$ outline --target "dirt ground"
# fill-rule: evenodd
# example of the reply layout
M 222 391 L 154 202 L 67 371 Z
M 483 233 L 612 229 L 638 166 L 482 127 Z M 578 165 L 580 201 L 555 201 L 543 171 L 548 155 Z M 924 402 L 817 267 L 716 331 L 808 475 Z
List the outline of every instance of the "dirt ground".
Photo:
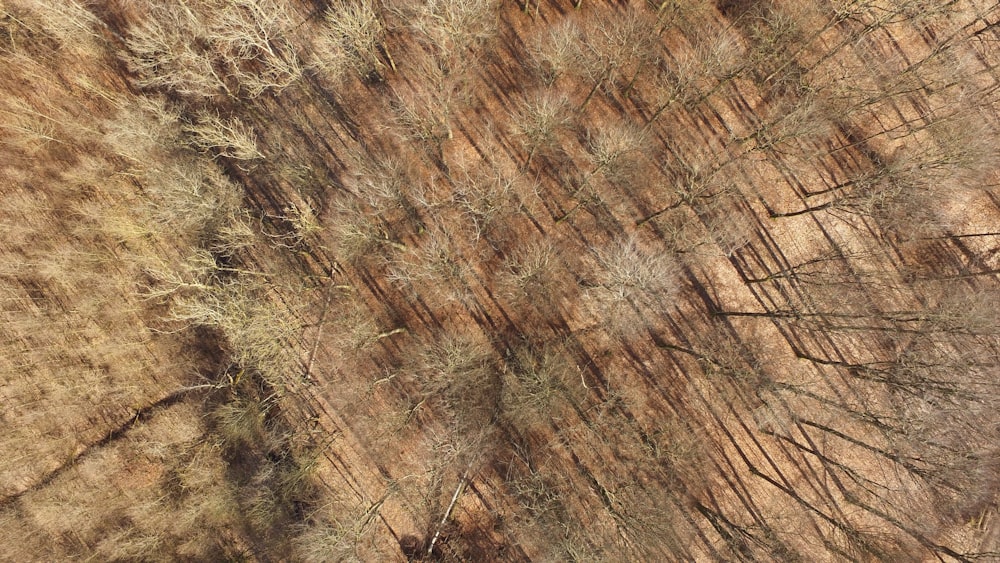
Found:
M 0 206 L 3 458 L 0 473 L 0 559 L 480 561 L 972 561 L 999 558 L 996 491 L 1000 478 L 997 408 L 999 225 L 996 6 L 972 2 L 720 2 L 696 7 L 682 2 L 366 2 L 386 30 L 367 52 L 327 15 L 350 13 L 345 2 L 193 2 L 166 8 L 114 1 L 39 3 L 21 0 L 0 5 L 3 16 L 0 118 Z M 542 102 L 554 104 L 545 135 L 531 137 L 529 118 Z M 253 23 L 240 34 L 224 34 L 235 14 Z M 141 59 L 139 36 L 163 42 Z M 191 32 L 152 34 L 153 21 Z

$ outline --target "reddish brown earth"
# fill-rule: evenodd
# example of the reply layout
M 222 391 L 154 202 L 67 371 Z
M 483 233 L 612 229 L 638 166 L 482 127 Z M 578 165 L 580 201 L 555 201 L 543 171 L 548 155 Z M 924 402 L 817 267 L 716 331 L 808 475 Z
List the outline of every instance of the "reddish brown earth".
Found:
M 349 3 L 193 0 L 166 7 L 111 0 L 84 2 L 0 2 L 0 183 L 3 445 L 0 479 L 0 560 L 416 560 L 976 561 L 1000 558 L 997 536 L 999 302 L 996 7 L 984 2 L 721 2 L 696 8 L 682 2 Z M 348 14 L 348 6 L 370 6 L 385 28 L 367 56 L 324 14 Z M 549 138 L 533 149 L 516 119 L 542 94 L 566 101 Z M 567 30 L 574 59 L 557 75 L 554 40 Z

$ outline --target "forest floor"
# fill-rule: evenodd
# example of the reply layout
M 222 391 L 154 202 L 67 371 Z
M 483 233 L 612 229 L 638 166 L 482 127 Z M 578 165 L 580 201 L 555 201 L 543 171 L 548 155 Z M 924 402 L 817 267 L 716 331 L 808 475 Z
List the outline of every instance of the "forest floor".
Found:
M 0 289 L 0 431 L 0 559 L 9 560 L 554 560 L 971 561 L 998 558 L 1000 287 L 997 7 L 983 2 L 724 2 L 694 8 L 683 2 L 304 2 L 191 0 L 168 6 L 115 0 L 85 2 L 0 2 Z M 363 11 L 373 29 L 343 23 Z

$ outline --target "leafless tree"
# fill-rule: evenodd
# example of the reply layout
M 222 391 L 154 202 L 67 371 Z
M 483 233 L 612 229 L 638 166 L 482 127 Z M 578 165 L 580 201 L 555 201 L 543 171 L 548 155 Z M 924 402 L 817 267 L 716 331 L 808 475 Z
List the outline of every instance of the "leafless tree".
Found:
M 335 77 L 341 77 L 346 71 L 351 70 L 364 77 L 372 73 L 381 73 L 386 65 L 383 61 L 382 52 L 392 67 L 394 64 L 385 46 L 386 26 L 374 3 L 370 1 L 356 2 L 337 1 L 330 6 L 324 16 L 324 21 L 320 34 L 316 39 L 315 55 L 317 59 L 314 64 Z
M 593 180 L 600 174 L 610 181 L 615 182 L 628 179 L 629 174 L 637 163 L 637 157 L 645 151 L 647 138 L 643 130 L 628 122 L 616 122 L 588 132 L 587 156 L 592 168 L 580 179 L 570 196 L 579 200 L 557 219 L 557 223 L 565 222 L 577 211 L 587 203 L 599 202 L 600 198 L 594 192 Z
M 639 8 L 629 7 L 621 11 L 617 11 L 608 19 L 596 20 L 584 30 L 584 47 L 580 54 L 577 72 L 584 74 L 592 86 L 580 107 L 585 108 L 599 89 L 607 84 L 613 84 L 623 77 L 631 85 L 632 80 L 622 75 L 630 66 L 636 75 L 654 55 L 659 30 L 656 20 L 649 17 L 649 13 Z
M 496 168 L 484 163 L 459 165 L 450 178 L 454 187 L 453 199 L 471 223 L 473 236 L 477 240 L 488 233 L 491 226 L 517 210 L 518 206 L 517 196 L 519 179 L 509 177 Z
M 570 123 L 570 115 L 568 111 L 569 101 L 565 96 L 556 94 L 548 89 L 531 97 L 520 106 L 511 117 L 513 129 L 515 133 L 528 153 L 524 167 L 529 168 L 533 158 L 538 151 L 544 151 L 554 148 L 558 143 L 558 134 L 559 130 Z
M 261 378 L 277 391 L 282 392 L 298 382 L 299 363 L 288 343 L 296 336 L 296 327 L 265 299 L 266 293 L 257 280 L 247 279 L 212 286 L 196 293 L 173 297 L 168 321 L 185 326 L 204 326 L 220 330 L 227 342 L 231 361 L 234 365 L 259 373 Z
M 496 33 L 496 20 L 498 16 L 498 2 L 494 0 L 471 0 L 459 3 L 442 0 L 430 0 L 417 6 L 401 6 L 393 9 L 434 52 L 436 63 L 447 75 L 459 70 L 473 54 L 476 47 Z
M 644 128 L 651 128 L 663 114 L 672 108 L 680 106 L 691 107 L 706 99 L 728 83 L 740 73 L 745 66 L 746 61 L 738 40 L 731 29 L 705 29 L 703 34 L 699 34 L 690 50 L 679 53 L 671 60 L 660 61 L 650 80 L 639 90 L 643 97 L 652 106 Z
M 559 287 L 557 272 L 560 265 L 558 251 L 551 242 L 544 240 L 535 240 L 520 244 L 517 248 L 513 249 L 505 261 L 505 269 L 501 278 L 512 286 L 511 297 L 516 299 L 524 297 L 534 300 L 543 299 Z
M 468 77 L 455 73 L 447 73 L 431 59 L 424 57 L 417 62 L 418 68 L 415 72 L 420 76 L 420 81 L 398 91 L 393 104 L 397 120 L 403 127 L 409 137 L 426 143 L 433 149 L 439 165 L 444 167 L 444 142 L 453 138 L 453 115 L 468 102 L 470 97 Z
M 333 234 L 339 259 L 349 263 L 371 256 L 378 249 L 387 244 L 392 244 L 379 218 L 363 206 L 344 201 L 339 201 L 335 208 L 337 212 L 329 214 L 331 223 L 328 229 Z
M 645 295 L 652 296 L 662 299 L 668 299 L 678 290 L 679 265 L 673 258 L 667 255 L 645 251 L 634 237 L 628 237 L 613 243 L 597 252 L 597 259 L 602 268 L 600 286 L 607 291 L 613 300 L 620 301 L 639 298 Z
M 255 131 L 235 117 L 224 119 L 216 115 L 206 113 L 197 117 L 195 121 L 183 127 L 183 131 L 189 134 L 193 145 L 202 151 L 213 152 L 218 156 L 244 161 L 262 158 L 263 154 L 257 148 Z
M 654 211 L 636 221 L 637 226 L 641 226 L 665 213 L 677 209 L 681 206 L 688 206 L 698 215 L 702 215 L 720 206 L 719 200 L 729 198 L 736 190 L 736 186 L 727 178 L 723 168 L 709 164 L 705 166 L 699 162 L 703 156 L 692 158 L 677 156 L 668 169 L 675 179 L 665 187 L 664 191 L 676 198 L 664 207 Z
M 985 178 L 997 167 L 996 157 L 988 150 L 994 136 L 983 121 L 969 121 L 968 116 L 958 117 L 949 116 L 924 126 L 887 155 L 877 156 L 870 169 L 864 170 L 820 195 L 828 200 L 797 211 L 771 214 L 775 217 L 792 216 L 826 210 L 832 213 L 844 213 L 874 218 L 887 229 L 903 235 L 912 237 L 947 230 L 949 218 L 930 203 L 958 192 L 978 190 L 986 182 Z M 909 221 L 907 213 L 915 213 Z M 912 221 L 919 215 L 920 222 Z
M 581 25 L 571 18 L 567 18 L 551 27 L 531 48 L 532 57 L 546 84 L 551 84 L 563 76 L 574 76 L 584 80 L 589 89 L 579 109 L 584 109 L 599 89 L 624 78 L 629 86 L 634 82 L 634 78 L 655 55 L 655 45 L 662 27 L 658 27 L 656 18 L 643 9 L 632 6 L 615 12 L 610 18 L 588 21 Z M 629 68 L 633 75 L 623 75 Z
M 207 97 L 215 95 L 221 91 L 229 95 L 233 94 L 223 78 L 216 72 L 212 52 L 198 45 L 194 39 L 204 35 L 204 25 L 185 4 L 168 6 L 153 6 L 146 19 L 131 30 L 126 39 L 127 52 L 122 55 L 132 72 L 137 73 L 137 84 L 144 88 L 162 88 L 184 96 Z
M 227 81 L 229 77 L 252 98 L 268 90 L 280 90 L 295 82 L 301 75 L 301 66 L 296 54 L 284 36 L 284 27 L 291 20 L 282 7 L 271 0 L 237 0 L 221 4 L 213 13 L 201 13 L 188 3 L 150 7 L 147 18 L 130 30 L 126 40 L 127 52 L 121 55 L 137 77 L 138 85 L 148 88 L 162 88 L 184 96 L 199 98 L 212 96 L 221 91 L 233 97 L 241 92 Z M 225 68 L 221 75 L 216 67 Z
M 281 90 L 301 78 L 301 65 L 293 48 L 284 36 L 284 29 L 292 20 L 282 6 L 272 0 L 234 0 L 222 4 L 222 8 L 212 13 L 208 31 L 210 40 L 222 52 L 226 62 L 242 87 L 246 89 L 250 97 L 257 97 L 267 90 Z
M 388 279 L 405 287 L 417 290 L 428 287 L 433 288 L 433 294 L 447 301 L 463 301 L 471 297 L 469 282 L 472 271 L 472 265 L 463 254 L 453 235 L 437 228 L 425 233 L 417 245 L 407 247 L 406 251 L 394 256 L 389 266 Z
M 646 139 L 643 131 L 628 122 L 617 122 L 604 127 L 596 128 L 589 136 L 589 143 L 588 150 L 592 168 L 584 179 L 582 185 L 587 185 L 592 177 L 599 173 L 611 178 L 617 178 L 627 171 L 631 159 L 634 155 L 641 154 L 646 147 Z
M 748 134 L 734 137 L 734 141 L 746 147 L 740 157 L 762 151 L 771 151 L 783 153 L 802 151 L 798 143 L 813 138 L 828 135 L 831 130 L 830 112 L 823 101 L 814 96 L 792 96 L 783 99 L 770 107 L 766 113 Z
M 567 18 L 553 25 L 531 45 L 530 50 L 533 62 L 541 74 L 545 83 L 551 85 L 562 76 L 576 72 L 580 61 L 583 38 L 583 33 L 578 24 L 572 19 Z

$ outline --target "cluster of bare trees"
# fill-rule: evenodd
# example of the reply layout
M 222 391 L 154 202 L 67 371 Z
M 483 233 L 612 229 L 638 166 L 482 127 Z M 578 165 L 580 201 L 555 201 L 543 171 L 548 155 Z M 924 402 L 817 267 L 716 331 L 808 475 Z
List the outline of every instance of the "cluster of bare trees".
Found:
M 387 66 L 395 66 L 385 43 L 386 25 L 373 1 L 357 2 L 335 2 L 328 9 L 324 16 L 324 24 L 315 39 L 314 55 L 316 60 L 313 65 L 336 78 L 343 76 L 346 72 L 353 72 L 363 77 L 382 73 Z
M 534 328 L 519 342 L 436 327 L 406 342 L 378 387 L 410 399 L 403 426 L 428 425 L 425 539 L 416 551 L 433 549 L 470 479 L 512 449 L 507 483 L 520 504 L 520 517 L 553 533 L 552 545 L 538 551 L 569 557 L 696 557 L 688 539 L 709 533 L 701 549 L 718 557 L 793 556 L 803 547 L 779 515 L 754 506 L 755 490 L 777 491 L 802 521 L 813 520 L 827 549 L 842 555 L 892 553 L 892 546 L 863 531 L 877 521 L 898 534 L 900 549 L 938 549 L 934 536 L 941 523 L 906 515 L 903 491 L 936 500 L 962 516 L 989 501 L 962 497 L 963 487 L 983 491 L 988 480 L 967 478 L 990 470 L 990 432 L 962 432 L 987 407 L 973 403 L 991 361 L 980 340 L 993 336 L 996 322 L 974 311 L 990 311 L 990 291 L 969 290 L 940 295 L 900 284 L 881 290 L 859 254 L 810 260 L 753 278 L 760 308 L 709 308 L 715 319 L 703 335 L 656 336 L 660 349 L 678 355 L 693 411 L 667 428 L 652 429 L 629 390 L 640 378 L 589 352 L 602 346 L 606 357 L 637 356 L 676 308 L 686 307 L 687 280 L 728 262 L 740 264 L 758 254 L 769 223 L 807 215 L 919 237 L 947 233 L 953 224 L 932 203 L 965 186 L 986 183 L 995 166 L 988 151 L 993 125 L 971 136 L 967 109 L 981 104 L 977 95 L 960 108 L 930 92 L 931 106 L 875 128 L 861 120 L 928 89 L 955 92 L 941 53 L 887 72 L 886 63 L 837 88 L 824 81 L 872 56 L 870 46 L 916 15 L 917 3 L 890 8 L 849 1 L 829 11 L 768 3 L 731 14 L 733 26 L 722 27 L 663 5 L 613 9 L 606 18 L 567 16 L 539 30 L 527 46 L 538 82 L 510 104 L 507 126 L 471 127 L 471 110 L 480 111 L 481 78 L 467 70 L 495 36 L 498 7 L 494 2 L 382 5 L 335 3 L 325 11 L 311 50 L 316 66 L 345 85 L 351 75 L 385 81 L 392 128 L 427 152 L 401 150 L 401 161 L 363 165 L 335 200 L 327 227 L 343 260 L 395 283 L 392 288 L 448 317 L 476 308 L 499 262 L 500 307 L 537 308 L 558 327 L 561 314 L 598 335 L 586 344 L 551 339 Z M 195 300 L 175 299 L 175 319 L 221 329 L 236 372 L 254 370 L 275 389 L 295 367 L 285 353 L 297 330 L 269 310 L 268 288 L 251 283 L 209 282 Z M 851 392 L 884 394 L 892 409 L 831 398 L 820 387 L 779 372 L 743 328 L 760 320 L 791 332 L 795 355 L 822 370 L 841 370 Z M 249 122 L 201 113 L 183 127 L 195 146 L 221 160 L 262 161 Z M 811 157 L 837 162 L 831 187 L 773 205 L 743 177 L 795 176 Z M 303 554 L 324 546 L 347 555 L 371 522 L 365 506 L 344 507 L 351 519 L 325 515 L 296 543 Z M 266 51 L 252 39 L 267 36 L 267 25 L 254 28 L 244 43 L 224 34 L 212 40 L 242 68 L 264 69 L 292 48 Z M 632 197 L 646 208 L 625 228 L 609 227 L 582 246 L 555 235 L 575 227 L 605 229 L 616 197 Z M 550 204 L 538 177 L 571 198 L 529 237 L 509 227 L 516 216 Z M 794 463 L 815 463 L 835 479 L 830 492 L 807 493 L 783 477 Z M 264 492 L 246 500 L 261 527 L 282 501 L 281 476 L 253 476 Z M 727 502 L 744 501 L 749 516 L 737 516 L 706 487 L 698 465 L 733 481 Z M 794 452 L 772 467 L 739 453 L 753 448 L 740 425 L 755 428 L 765 460 L 785 446 Z M 215 60 L 201 72 L 215 91 L 263 92 L 233 76 L 215 77 Z M 710 121 L 720 139 L 705 149 L 674 141 Z M 485 153 L 509 139 L 518 159 L 508 165 L 499 154 L 461 155 L 465 135 Z M 747 96 L 741 119 L 702 117 L 731 97 Z M 865 464 L 897 468 L 902 476 L 881 483 Z M 860 353 L 865 336 L 894 353 L 866 357 Z M 386 344 L 376 327 L 366 325 L 364 342 Z M 236 402 L 230 420 L 263 420 L 253 408 L 239 417 Z M 710 453 L 697 443 L 711 432 L 720 445 Z M 577 292 L 560 287 L 560 276 L 576 275 Z M 836 357 L 820 354 L 821 341 L 844 350 Z M 714 290 L 710 279 L 690 282 L 710 297 Z M 662 40 L 675 23 L 681 32 L 668 48 Z M 217 276 L 205 260 L 192 276 Z M 238 14 L 270 21 L 245 6 Z M 538 440 L 559 453 L 543 457 Z M 572 492 L 583 482 L 594 498 Z M 221 16 L 235 30 L 245 21 Z M 914 292 L 919 298 L 891 296 L 894 291 Z M 422 48 L 405 56 L 404 42 Z M 751 83 L 767 90 L 754 98 Z
M 773 5 L 739 14 L 738 25 L 692 40 L 681 53 L 661 51 L 658 39 L 669 24 L 654 12 L 624 10 L 600 22 L 569 17 L 550 25 L 529 48 L 541 83 L 511 109 L 509 131 L 524 171 L 574 161 L 577 170 L 557 172 L 577 202 L 553 217 L 557 229 L 566 223 L 588 224 L 580 211 L 601 212 L 590 205 L 599 190 L 645 182 L 646 169 L 635 163 L 652 151 L 665 160 L 663 192 L 648 213 L 635 218 L 636 227 L 648 226 L 669 240 L 666 252 L 652 253 L 633 236 L 617 233 L 603 249 L 595 251 L 582 296 L 614 305 L 588 309 L 592 319 L 623 316 L 622 304 L 631 304 L 639 315 L 664 312 L 685 286 L 679 282 L 685 265 L 722 256 L 738 264 L 758 251 L 763 222 L 758 197 L 774 222 L 809 214 L 835 217 L 858 228 L 869 220 L 879 229 L 912 237 L 940 236 L 953 228 L 952 213 L 933 207 L 959 190 L 980 189 L 997 167 L 984 149 L 992 137 L 992 118 L 982 118 L 982 134 L 956 135 L 957 130 L 978 130 L 957 117 L 982 103 L 978 95 L 960 109 L 934 91 L 952 89 L 975 64 L 949 75 L 937 61 L 951 60 L 938 52 L 890 73 L 870 69 L 830 98 L 834 69 L 854 68 L 856 54 L 917 18 L 933 19 L 933 10 L 918 14 L 915 4 L 886 8 L 849 2 L 830 12 Z M 832 414 L 824 419 L 805 414 L 799 400 L 817 400 L 816 390 L 804 385 L 789 386 L 749 353 L 738 336 L 727 334 L 727 343 L 685 349 L 709 383 L 692 384 L 735 405 L 745 405 L 761 431 L 810 455 L 844 481 L 830 502 L 853 506 L 865 514 L 856 518 L 830 516 L 753 464 L 750 471 L 785 494 L 800 509 L 830 527 L 828 548 L 843 553 L 890 553 L 892 548 L 861 531 L 872 517 L 900 533 L 900 550 L 927 549 L 948 553 L 931 539 L 933 524 L 906 519 L 905 511 L 878 509 L 879 502 L 903 504 L 903 497 L 870 492 L 874 479 L 863 469 L 809 445 L 815 432 L 873 457 L 871 463 L 896 464 L 910 476 L 897 486 L 926 491 L 941 486 L 954 492 L 968 452 L 976 450 L 988 458 L 985 434 L 973 442 L 943 437 L 916 421 L 938 405 L 942 427 L 963 428 L 967 420 L 926 394 L 909 400 L 903 423 L 877 411 L 826 400 Z M 970 398 L 977 383 L 943 380 L 946 369 L 973 369 L 942 343 L 910 344 L 908 335 L 980 337 L 996 329 L 994 320 L 957 311 L 990 311 L 971 304 L 991 294 L 955 289 L 951 299 L 932 299 L 895 308 L 878 305 L 894 291 L 922 293 L 920 289 L 858 271 L 863 255 L 816 257 L 752 280 L 751 286 L 780 286 L 761 291 L 762 311 L 711 310 L 718 317 L 737 324 L 740 317 L 771 320 L 798 335 L 860 346 L 859 335 L 867 335 L 881 346 L 923 347 L 937 359 L 913 361 L 909 351 L 896 359 L 855 362 L 822 359 L 792 338 L 800 358 L 815 360 L 820 369 L 842 368 L 863 387 L 917 396 L 907 379 Z M 572 385 L 572 370 L 553 369 L 550 350 L 512 351 L 510 379 L 503 378 L 503 410 L 518 404 L 516 426 L 524 436 L 538 430 L 535 413 L 556 407 Z M 692 150 L 682 144 L 659 153 L 659 137 L 681 137 L 671 130 L 722 92 L 735 92 L 754 81 L 769 88 L 740 123 L 725 126 L 722 147 Z M 843 175 L 829 190 L 802 193 L 803 208 L 773 208 L 739 179 L 743 174 L 765 174 L 767 165 L 789 176 L 814 157 L 836 160 Z M 801 548 L 765 516 L 751 525 L 728 519 L 706 499 L 695 503 L 733 553 L 749 553 L 758 548 L 789 556 Z M 561 248 L 546 239 L 517 247 L 505 259 L 502 280 L 524 292 L 551 292 L 545 271 L 564 267 Z M 607 511 L 630 534 L 653 524 L 643 517 L 635 491 L 601 483 L 608 507 L 627 506 L 633 510 Z M 591 125 L 589 112 L 599 94 L 640 103 L 645 121 L 633 126 L 627 118 Z M 932 106 L 878 129 L 864 120 L 915 92 L 930 96 Z M 537 472 L 516 483 L 537 482 L 525 501 L 528 512 L 558 505 L 549 484 L 538 485 Z M 454 264 L 426 279 L 472 280 L 475 274 Z M 630 321 L 631 332 L 596 323 L 632 345 L 646 334 Z M 914 438 L 896 454 L 874 434 Z M 917 464 L 918 450 L 944 445 L 933 462 Z M 556 83 L 580 86 L 570 99 L 550 87 Z M 840 26 L 849 29 L 849 38 L 826 39 Z M 864 421 L 864 431 L 838 420 L 838 416 Z M 461 203 L 470 206 L 469 192 L 459 192 Z M 599 553 L 608 547 L 579 541 Z M 950 36 L 942 49 L 949 53 L 955 44 Z M 974 77 L 962 88 L 980 89 Z M 654 79 L 642 75 L 645 69 L 657 69 Z M 848 268 L 824 270 L 833 261 Z
M 551 84 L 563 77 L 579 80 L 587 89 L 579 108 L 584 109 L 600 89 L 619 86 L 627 90 L 633 85 L 638 76 L 652 61 L 655 54 L 654 46 L 665 25 L 656 16 L 641 8 L 629 7 L 605 19 L 577 21 L 573 19 L 566 19 L 550 28 L 532 48 L 532 56 L 545 82 Z
M 183 2 L 171 6 L 155 5 L 148 6 L 144 20 L 126 33 L 127 50 L 122 57 L 136 77 L 137 84 L 142 88 L 159 89 L 195 99 L 219 95 L 257 97 L 266 91 L 286 88 L 302 76 L 302 64 L 285 34 L 294 21 L 281 3 L 270 0 L 239 0 L 216 7 L 207 3 Z
M 494 0 L 399 2 L 334 0 L 307 17 L 279 0 L 184 1 L 146 6 L 118 31 L 77 5 L 59 12 L 94 39 L 121 31 L 120 57 L 147 103 L 107 96 L 108 123 L 86 128 L 67 127 L 65 114 L 2 100 L 3 134 L 30 156 L 62 154 L 76 133 L 127 163 L 112 173 L 81 175 L 80 191 L 113 176 L 135 183 L 128 197 L 68 200 L 76 234 L 128 259 L 136 299 L 157 314 L 157 335 L 194 335 L 214 361 L 180 392 L 210 395 L 209 429 L 223 454 L 185 445 L 163 486 L 189 526 L 243 528 L 250 552 L 309 560 L 371 558 L 376 533 L 410 559 L 451 553 L 468 560 L 497 536 L 522 558 L 661 560 L 809 559 L 821 549 L 842 558 L 974 557 L 951 544 L 947 533 L 995 505 L 998 462 L 993 376 L 997 358 L 995 263 L 989 234 L 952 235 L 965 225 L 983 225 L 995 210 L 963 208 L 963 201 L 997 202 L 992 47 L 975 57 L 969 34 L 991 32 L 979 18 L 941 12 L 941 2 L 846 0 L 823 6 L 774 1 L 729 2 L 698 8 L 679 2 L 582 3 L 567 13 L 531 1 L 516 11 Z M 183 525 L 158 537 L 141 518 L 140 533 L 116 526 L 97 554 L 140 559 L 179 542 Z M 65 265 L 54 258 L 32 272 L 41 278 Z M 157 251 L 177 231 L 170 253 Z
M 408 26 L 420 42 L 432 51 L 436 65 L 446 74 L 463 74 L 462 67 L 477 48 L 497 33 L 498 2 L 494 0 L 472 0 L 460 4 L 438 0 L 431 0 L 418 6 L 400 6 L 392 8 L 399 18 L 406 20 Z

